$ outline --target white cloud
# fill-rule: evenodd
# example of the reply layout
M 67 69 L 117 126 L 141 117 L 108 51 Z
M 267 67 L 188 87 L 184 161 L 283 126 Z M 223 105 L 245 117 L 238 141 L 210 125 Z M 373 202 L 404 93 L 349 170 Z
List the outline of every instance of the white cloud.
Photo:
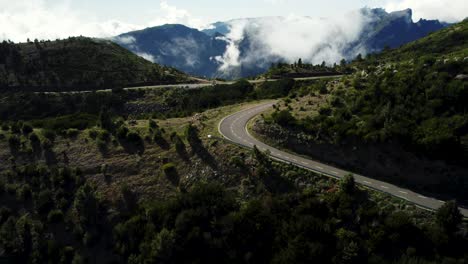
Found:
M 364 26 L 371 19 L 357 11 L 327 19 L 314 18 L 291 15 L 287 17 L 270 17 L 250 20 L 244 19 L 232 21 L 230 25 L 231 32 L 227 36 L 230 42 L 229 46 L 223 57 L 216 59 L 221 63 L 220 71 L 227 71 L 240 65 L 248 65 L 267 66 L 260 63 L 271 63 L 272 60 L 279 59 L 291 62 L 296 61 L 300 58 L 311 63 L 318 64 L 324 61 L 328 63 L 338 62 L 345 57 L 345 50 L 348 44 L 358 40 Z M 248 47 L 240 57 L 239 44 L 248 37 Z
M 154 63 L 155 61 L 154 55 L 153 57 L 151 54 L 150 54 L 142 52 L 138 53 L 135 54 L 149 61 Z
M 160 25 L 168 23 L 178 23 L 197 28 L 204 28 L 205 24 L 202 20 L 195 17 L 186 10 L 180 9 L 171 5 L 165 0 L 160 1 L 160 16 L 152 21 L 139 25 L 131 24 L 116 20 L 99 21 L 89 14 L 82 14 L 78 11 L 72 9 L 67 1 L 53 5 L 47 4 L 46 0 L 0 0 L 0 40 L 9 39 L 16 42 L 24 42 L 27 38 L 34 39 L 47 39 L 66 38 L 70 36 L 77 36 L 81 35 L 91 37 L 109 38 L 123 33 L 148 27 Z
M 114 20 L 102 22 L 96 21 L 89 21 L 89 16 L 82 15 L 78 12 L 71 9 L 67 2 L 51 6 L 47 5 L 45 1 L 41 0 L 17 0 L 13 1 L 7 0 L 0 0 L 0 26 L 0 39 L 10 39 L 17 42 L 24 41 L 28 38 L 48 39 L 65 38 L 71 36 L 76 36 L 83 35 L 91 37 L 110 37 L 121 33 L 139 28 L 138 26 L 129 24 Z
M 148 24 L 151 26 L 156 26 L 166 24 L 182 24 L 191 27 L 201 29 L 207 27 L 208 23 L 199 18 L 193 16 L 188 10 L 180 9 L 175 6 L 171 5 L 165 0 L 160 0 L 160 10 L 164 15 L 155 19 Z
M 460 21 L 464 19 L 468 16 L 468 4 L 466 0 L 391 0 L 393 1 L 388 1 L 385 8 L 389 11 L 394 11 L 409 8 L 413 9 L 413 20 L 417 22 L 420 18 L 429 19 L 438 19 L 442 21 L 449 22 L 456 22 Z
M 112 39 L 119 43 L 126 45 L 134 44 L 136 40 L 133 36 L 117 36 Z

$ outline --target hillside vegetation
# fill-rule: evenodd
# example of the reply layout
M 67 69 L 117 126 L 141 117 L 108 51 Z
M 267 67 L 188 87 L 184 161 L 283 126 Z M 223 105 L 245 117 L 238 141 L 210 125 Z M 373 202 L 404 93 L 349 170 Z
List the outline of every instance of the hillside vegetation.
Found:
M 31 126 L 27 123 L 3 124 L 0 140 L 0 158 L 10 162 L 1 163 L 0 182 L 0 257 L 8 262 L 96 263 L 295 263 L 306 261 L 324 263 L 394 263 L 394 261 L 424 263 L 464 260 L 467 242 L 461 216 L 454 203 L 448 203 L 434 216 L 388 196 L 371 193 L 356 186 L 352 176 L 348 176 L 340 183 L 289 165 L 275 162 L 256 149 L 252 151 L 241 150 L 222 141 L 202 140 L 201 128 L 205 125 L 203 121 L 196 126 L 190 124 L 188 120 L 151 120 L 125 121 L 102 112 L 97 125 L 83 132 L 71 130 L 64 134 L 56 134 L 52 131 Z M 179 133 L 169 133 L 175 129 Z
M 304 90 L 306 95 L 321 98 L 320 105 L 315 111 L 307 112 L 293 106 L 300 104 L 292 101 L 290 109 L 278 108 L 271 118 L 275 123 L 289 131 L 296 144 L 291 141 L 283 141 L 284 146 L 294 146 L 309 155 L 367 175 L 410 186 L 419 190 L 458 199 L 464 203 L 468 203 L 467 189 L 468 185 L 467 171 L 468 145 L 468 85 L 467 81 L 468 67 L 468 22 L 464 21 L 399 49 L 385 51 L 381 54 L 357 59 L 349 65 L 356 71 L 340 81 Z M 279 133 L 273 129 L 263 128 L 265 133 L 273 136 Z
M 466 93 L 464 83 L 456 78 L 464 69 L 457 61 L 420 63 L 377 66 L 368 65 L 365 70 L 342 80 L 317 80 L 297 81 L 289 79 L 252 84 L 245 80 L 195 89 L 178 88 L 114 89 L 109 91 L 74 93 L 0 92 L 0 263 L 322 263 L 326 264 L 467 263 L 468 229 L 455 201 L 447 202 L 434 213 L 423 210 L 405 200 L 359 187 L 351 174 L 338 181 L 289 164 L 277 162 L 256 148 L 249 150 L 231 144 L 220 137 L 216 127 L 224 117 L 259 104 L 253 100 L 285 98 L 271 117 L 267 117 L 268 125 L 282 128 L 276 137 L 282 137 L 284 129 L 307 140 L 305 147 L 314 139 L 328 144 L 327 149 L 339 149 L 351 138 L 357 138 L 351 152 L 342 152 L 353 158 L 369 142 L 402 142 L 420 151 L 427 146 L 437 146 L 436 154 L 443 149 L 450 149 L 451 157 L 461 154 L 458 136 L 466 134 L 466 107 L 460 96 Z M 128 65 L 123 72 L 104 71 L 95 64 L 114 61 L 91 53 L 74 59 L 68 52 L 59 65 L 76 65 L 78 73 L 59 67 L 54 69 L 74 88 L 74 78 L 82 78 L 87 71 L 109 77 L 113 87 L 120 87 L 143 76 L 133 72 L 124 59 L 105 68 L 118 71 L 117 65 Z M 180 81 L 185 76 L 132 56 L 135 63 Z M 60 45 L 96 45 L 98 50 L 107 46 L 88 39 L 70 39 Z M 466 195 L 464 181 L 452 185 L 436 182 L 440 192 L 453 185 L 456 195 Z M 40 71 L 18 68 L 25 82 L 37 82 Z M 8 43 L 23 62 L 26 48 L 45 43 L 19 45 Z M 119 76 L 127 71 L 134 74 L 122 81 Z M 51 64 L 37 65 L 47 70 Z M 367 156 L 378 156 L 373 152 L 366 151 Z M 453 173 L 450 167 L 442 167 L 449 173 Z M 414 162 L 413 167 L 425 167 Z M 399 160 L 406 158 L 397 153 Z
M 364 65 L 386 62 L 396 62 L 406 60 L 411 60 L 416 59 L 420 60 L 426 58 L 436 57 L 440 59 L 445 58 L 457 58 L 462 60 L 468 56 L 468 19 L 465 21 L 435 32 L 425 37 L 405 45 L 400 48 L 396 49 L 385 50 L 383 53 L 371 56 L 368 57 Z
M 43 91 L 57 90 L 61 91 L 76 90 L 92 90 L 108 88 L 115 88 L 140 85 L 159 84 L 187 82 L 188 76 L 174 69 L 157 65 L 137 56 L 114 43 L 104 40 L 78 37 L 55 41 L 37 41 L 17 44 L 5 41 L 0 44 L 0 87 L 4 90 L 26 90 Z

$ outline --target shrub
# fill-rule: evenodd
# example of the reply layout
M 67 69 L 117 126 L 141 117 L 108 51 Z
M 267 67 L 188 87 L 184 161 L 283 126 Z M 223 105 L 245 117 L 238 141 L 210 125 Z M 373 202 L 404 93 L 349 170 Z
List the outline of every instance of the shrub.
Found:
M 344 193 L 351 194 L 355 191 L 356 187 L 354 176 L 351 174 L 347 174 L 349 175 L 344 176 L 340 184 L 341 189 Z
M 15 195 L 18 188 L 18 185 L 16 184 L 6 184 L 5 186 L 5 190 L 7 193 L 11 195 Z
M 132 132 L 134 131 L 127 133 L 127 140 L 129 143 L 137 146 L 142 144 L 142 139 L 140 135 L 136 132 Z
M 26 135 L 31 134 L 29 133 L 33 132 L 33 127 L 31 125 L 27 124 L 23 124 L 22 129 L 22 133 Z
M 273 121 L 278 124 L 282 126 L 290 126 L 295 124 L 296 122 L 296 120 L 288 110 L 283 110 L 281 111 L 277 111 L 272 114 Z
M 167 178 L 168 177 L 172 182 L 177 176 L 177 170 L 175 164 L 171 163 L 167 163 L 162 166 L 162 169 Z
M 129 129 L 125 126 L 120 126 L 117 131 L 116 136 L 117 134 L 118 139 L 122 140 L 127 138 L 127 134 L 129 133 Z
M 45 138 L 51 141 L 54 141 L 56 137 L 56 133 L 54 131 L 47 129 L 45 131 L 44 129 L 42 133 Z
M 94 140 L 95 139 L 97 138 L 98 132 L 96 129 L 92 129 L 88 131 L 88 134 L 90 138 Z
M 7 131 L 11 128 L 6 124 L 2 124 L 1 128 L 3 131 Z
M 98 118 L 99 126 L 104 129 L 109 130 L 113 130 L 114 126 L 111 115 L 107 109 L 103 108 L 102 108 Z
M 97 138 L 100 140 L 107 142 L 111 141 L 110 140 L 111 134 L 106 130 L 101 130 L 98 134 Z
M 154 129 L 156 129 L 158 126 L 156 122 L 152 119 L 149 119 L 148 123 L 149 121 L 149 128 Z
M 185 151 L 186 150 L 186 146 L 185 145 L 181 139 L 177 134 L 173 139 L 174 144 L 175 142 L 176 151 L 179 153 L 181 153 Z
M 72 138 L 77 137 L 79 133 L 79 130 L 74 128 L 69 128 L 71 129 L 67 129 L 65 133 L 66 136 Z
M 52 150 L 53 146 L 53 142 L 50 139 L 46 138 L 42 143 L 42 148 L 47 151 L 48 151 Z
M 198 135 L 198 129 L 194 126 L 191 124 L 189 124 L 186 129 L 185 134 L 187 139 L 189 143 L 192 147 L 197 145 L 201 144 L 201 142 Z
M 9 146 L 11 151 L 18 151 L 21 145 L 21 141 L 19 137 L 15 135 L 11 135 L 8 140 Z
M 53 208 L 54 204 L 52 199 L 53 193 L 49 190 L 44 190 L 39 193 L 37 198 L 36 201 L 36 207 L 39 213 L 43 214 L 47 213 Z
M 32 133 L 31 133 L 29 137 L 30 142 L 32 143 L 36 143 L 40 142 L 40 138 L 36 135 L 38 134 Z
M 32 149 L 33 152 L 39 154 L 41 150 L 41 143 L 40 139 L 37 135 L 37 134 L 33 132 L 33 133 L 30 134 L 29 138 Z
M 103 140 L 98 138 L 96 142 L 97 148 L 100 150 L 98 151 L 105 152 L 107 149 L 107 142 Z
M 49 223 L 57 223 L 61 222 L 64 218 L 63 212 L 60 210 L 53 210 L 48 214 L 47 219 Z
M 21 125 L 19 122 L 16 122 L 12 124 L 11 127 L 11 132 L 15 134 L 19 134 L 20 133 Z
M 66 130 L 72 128 L 80 130 L 83 130 L 87 128 L 95 126 L 97 123 L 97 117 L 98 116 L 84 113 L 68 115 L 38 120 L 30 121 L 34 127 L 39 127 L 55 131 L 61 131 Z
M 32 192 L 31 187 L 27 184 L 26 184 L 21 187 L 17 189 L 17 194 L 18 198 L 25 200 L 27 200 L 31 198 L 32 196 Z

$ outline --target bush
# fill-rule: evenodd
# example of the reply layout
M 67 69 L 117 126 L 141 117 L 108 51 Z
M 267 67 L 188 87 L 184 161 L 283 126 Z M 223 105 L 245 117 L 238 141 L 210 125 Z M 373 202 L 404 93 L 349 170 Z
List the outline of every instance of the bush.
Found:
M 36 207 L 39 213 L 44 214 L 48 214 L 51 209 L 53 208 L 54 204 L 53 200 L 52 199 L 53 193 L 49 190 L 44 190 L 39 193 L 37 198 L 36 201 Z
M 12 124 L 11 127 L 11 132 L 15 134 L 19 134 L 20 133 L 21 125 L 19 122 L 16 122 Z
M 96 129 L 92 129 L 88 131 L 88 135 L 92 140 L 93 138 L 93 140 L 97 138 L 98 132 Z
M 142 145 L 143 143 L 141 136 L 136 132 L 132 132 L 134 131 L 127 133 L 127 139 L 128 143 L 135 145 L 135 146 Z
M 193 147 L 198 145 L 201 144 L 201 140 L 199 139 L 198 130 L 196 127 L 191 124 L 189 124 L 186 128 L 185 134 L 188 141 L 191 146 Z
M 27 183 L 20 188 L 17 189 L 17 194 L 18 198 L 25 200 L 27 200 L 31 198 L 32 196 L 32 192 L 31 188 Z
M 171 179 L 176 176 L 177 176 L 177 171 L 176 167 L 174 163 L 167 163 L 162 166 L 162 169 L 166 176 L 170 179 Z
M 177 135 L 175 135 L 172 139 L 173 143 L 174 142 L 176 149 L 176 150 L 178 153 L 182 153 L 185 152 L 186 148 L 185 144 L 184 143 L 181 138 Z
M 21 141 L 19 137 L 15 135 L 11 135 L 8 140 L 9 146 L 11 151 L 14 152 L 19 150 L 21 145 Z
M 54 131 L 46 129 L 45 131 L 44 129 L 42 133 L 45 138 L 51 141 L 54 141 L 56 137 L 56 133 Z
M 129 129 L 125 126 L 120 126 L 118 129 L 116 134 L 118 139 L 123 140 L 127 138 L 127 134 L 129 133 Z
M 71 128 L 81 130 L 91 127 L 95 126 L 97 123 L 97 119 L 96 115 L 93 115 L 80 113 L 80 114 L 67 115 L 63 116 L 56 117 L 33 121 L 32 124 L 36 127 L 40 127 L 51 130 L 57 131 L 61 131 L 66 130 Z
M 29 139 L 32 144 L 36 143 L 40 143 L 40 138 L 36 135 L 38 134 L 33 133 L 31 135 L 30 133 Z
M 70 138 L 73 138 L 78 136 L 79 132 L 79 130 L 74 128 L 69 128 L 71 129 L 67 129 L 65 133 L 66 136 Z
M 27 124 L 23 124 L 22 129 L 23 134 L 26 135 L 27 135 L 33 132 L 33 127 L 31 125 Z
M 288 110 L 283 110 L 281 111 L 277 111 L 272 114 L 273 121 L 278 124 L 282 126 L 291 126 L 295 124 L 296 122 L 296 120 Z
M 42 148 L 47 151 L 48 151 L 52 150 L 53 146 L 53 142 L 50 139 L 46 138 L 42 143 Z
M 60 210 L 53 210 L 48 214 L 47 219 L 49 223 L 57 223 L 61 222 L 64 218 L 63 212 Z
M 5 187 L 4 186 L 6 192 L 11 195 L 15 195 L 17 191 L 18 187 L 18 185 L 16 184 L 6 184 Z
M 149 128 L 154 129 L 156 129 L 158 126 L 156 122 L 152 119 L 149 119 L 148 123 L 149 121 Z
M 347 174 L 349 175 L 344 176 L 340 184 L 341 189 L 344 193 L 351 194 L 355 192 L 356 186 L 354 176 L 351 174 Z
M 99 139 L 97 140 L 103 140 L 101 141 L 109 142 L 111 137 L 111 134 L 106 130 L 101 130 L 98 134 L 97 138 Z
M 1 128 L 3 131 L 7 131 L 11 128 L 6 124 L 2 124 Z
M 103 152 L 107 151 L 107 142 L 103 140 L 98 138 L 96 142 L 97 147 L 99 150 L 99 151 Z

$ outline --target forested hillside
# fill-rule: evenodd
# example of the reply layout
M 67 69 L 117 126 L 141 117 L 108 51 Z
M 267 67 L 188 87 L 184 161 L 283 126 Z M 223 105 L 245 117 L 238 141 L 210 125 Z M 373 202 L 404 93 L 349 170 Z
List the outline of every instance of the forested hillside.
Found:
M 0 88 L 4 90 L 26 90 L 43 91 L 58 90 L 62 91 L 73 90 L 91 90 L 107 88 L 114 88 L 141 85 L 187 82 L 188 76 L 174 69 L 154 64 L 133 54 L 110 41 L 79 37 L 55 41 L 37 41 L 17 44 L 5 41 L 0 44 Z
M 276 123 L 290 131 L 291 141 L 283 141 L 284 145 L 297 146 L 300 151 L 321 159 L 359 172 L 431 193 L 454 198 L 467 203 L 468 178 L 466 177 L 468 152 L 468 117 L 467 113 L 468 89 L 467 77 L 468 71 L 468 22 L 464 21 L 399 49 L 391 50 L 364 58 L 359 57 L 348 66 L 354 68 L 355 73 L 345 77 L 340 81 L 326 84 L 319 84 L 305 93 L 319 101 L 317 109 L 309 112 L 300 110 L 304 106 L 299 102 L 290 101 L 289 109 L 280 108 L 271 118 Z M 263 127 L 262 131 L 271 136 L 279 135 L 278 131 Z

